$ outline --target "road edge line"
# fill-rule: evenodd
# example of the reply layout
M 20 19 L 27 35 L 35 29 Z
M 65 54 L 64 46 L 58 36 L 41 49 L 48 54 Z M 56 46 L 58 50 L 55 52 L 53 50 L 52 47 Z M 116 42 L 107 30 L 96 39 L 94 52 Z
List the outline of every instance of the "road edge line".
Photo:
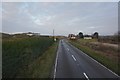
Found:
M 85 53 L 82 51 L 82 53 L 83 53 L 94 61 L 109 71 L 118 77 L 120 77 L 119 75 L 118 75 L 114 72 L 99 62 Z
M 56 74 L 57 63 L 58 57 L 58 49 L 57 52 L 55 64 L 54 75 L 53 80 L 55 80 Z M 59 45 L 58 46 L 59 48 Z
M 120 78 L 120 76 L 105 66 L 96 60 L 85 53 L 81 50 L 69 43 L 69 44 L 80 51 L 87 56 L 100 65 L 115 75 Z

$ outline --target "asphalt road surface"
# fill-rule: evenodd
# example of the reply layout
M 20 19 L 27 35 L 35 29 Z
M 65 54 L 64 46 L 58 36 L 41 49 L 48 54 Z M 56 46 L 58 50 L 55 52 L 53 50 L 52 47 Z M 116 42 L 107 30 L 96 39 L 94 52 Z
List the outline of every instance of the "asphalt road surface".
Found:
M 60 40 L 57 53 L 55 65 L 54 74 L 54 78 L 84 78 L 89 80 L 91 78 L 117 78 L 120 77 L 113 72 L 102 65 L 84 53 L 70 44 L 70 43 L 67 42 L 67 40 Z

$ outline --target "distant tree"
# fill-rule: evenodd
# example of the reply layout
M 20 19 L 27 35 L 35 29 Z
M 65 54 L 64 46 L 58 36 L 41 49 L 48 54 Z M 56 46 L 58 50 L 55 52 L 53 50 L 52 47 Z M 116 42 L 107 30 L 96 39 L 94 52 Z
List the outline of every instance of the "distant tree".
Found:
M 113 37 L 114 39 L 114 43 L 115 41 L 118 45 L 119 42 L 120 45 L 120 31 L 119 31 L 115 33 Z
M 93 38 L 97 38 L 97 40 L 99 36 L 98 32 L 96 32 L 93 34 Z
M 83 33 L 81 32 L 79 32 L 78 36 L 79 38 L 83 38 Z
M 118 32 L 118 36 L 120 37 L 120 29 Z

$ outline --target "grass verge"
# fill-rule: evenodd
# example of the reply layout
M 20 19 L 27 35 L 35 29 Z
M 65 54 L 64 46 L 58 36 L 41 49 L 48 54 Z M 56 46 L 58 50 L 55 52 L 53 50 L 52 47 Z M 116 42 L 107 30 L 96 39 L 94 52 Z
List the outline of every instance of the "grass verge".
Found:
M 22 70 L 18 77 L 34 78 L 50 78 L 52 70 L 54 64 L 55 56 L 56 58 L 56 53 L 58 42 L 56 42 L 50 47 L 49 48 L 46 52 L 45 50 L 45 54 L 44 52 L 43 55 L 36 59 L 36 60 L 26 67 L 25 67 L 23 71 Z
M 27 38 L 17 38 L 3 39 L 2 44 L 2 77 L 5 78 L 14 78 L 18 76 L 23 77 L 25 77 L 29 74 L 25 74 L 26 72 L 26 67 L 27 69 L 28 67 L 28 66 L 44 54 L 45 51 L 48 50 L 48 49 L 54 42 L 52 38 L 46 37 L 31 37 Z M 25 72 L 25 73 L 20 74 L 21 71 Z M 42 65 L 41 63 L 40 65 Z
M 81 44 L 77 41 L 69 41 L 70 43 L 76 47 L 81 50 L 85 53 L 93 58 L 99 62 L 104 65 L 108 68 L 111 69 L 111 70 L 119 75 L 120 75 L 119 67 L 120 65 L 118 62 L 118 59 L 115 60 L 114 58 L 114 60 L 110 59 L 109 58 L 105 56 L 100 54 L 99 52 L 95 51 L 89 47 Z M 83 43 L 84 43 L 84 42 L 83 41 Z

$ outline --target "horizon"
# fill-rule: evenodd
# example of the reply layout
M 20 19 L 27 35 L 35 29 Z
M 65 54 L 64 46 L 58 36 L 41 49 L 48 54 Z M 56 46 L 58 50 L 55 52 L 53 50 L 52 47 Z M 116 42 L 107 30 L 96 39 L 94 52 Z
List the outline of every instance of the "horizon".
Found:
M 4 32 L 0 32 L 1 33 L 12 35 L 19 34 L 28 33 L 30 32 L 23 32 L 11 33 Z M 40 34 L 42 33 L 36 32 L 31 32 L 34 33 L 39 33 L 39 34 L 45 36 L 43 35 L 48 36 L 53 36 L 53 34 Z M 70 33 L 67 35 L 58 35 L 54 34 L 54 36 L 65 36 L 66 38 L 69 34 L 73 34 L 72 33 Z M 116 34 L 106 35 L 100 35 L 98 32 L 99 36 L 114 36 Z M 84 34 L 83 32 L 83 35 L 93 35 L 95 33 L 91 34 Z M 78 33 L 77 33 L 75 34 L 73 35 L 76 35 L 77 37 Z

